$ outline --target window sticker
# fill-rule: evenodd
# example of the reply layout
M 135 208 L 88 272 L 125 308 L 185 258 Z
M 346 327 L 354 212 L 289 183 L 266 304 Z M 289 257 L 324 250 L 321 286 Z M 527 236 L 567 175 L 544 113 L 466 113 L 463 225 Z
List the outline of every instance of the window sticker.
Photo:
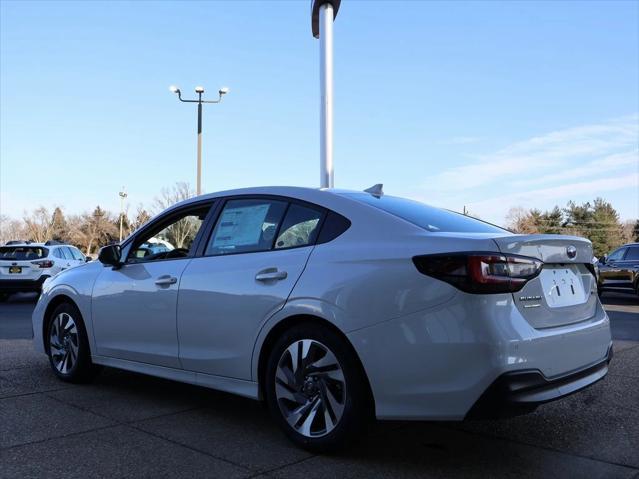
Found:
M 238 246 L 258 245 L 262 231 L 262 227 L 270 206 L 269 203 L 257 205 L 232 208 L 225 208 L 220 218 L 215 237 L 212 246 L 216 248 L 232 248 Z

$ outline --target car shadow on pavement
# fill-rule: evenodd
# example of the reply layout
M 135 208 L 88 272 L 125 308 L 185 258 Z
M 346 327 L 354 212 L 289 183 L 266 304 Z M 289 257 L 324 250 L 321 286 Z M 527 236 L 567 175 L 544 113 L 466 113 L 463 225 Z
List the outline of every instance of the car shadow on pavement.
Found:
M 633 459 L 632 447 L 622 428 L 628 414 L 636 414 L 637 410 L 616 409 L 602 412 L 599 394 L 606 387 L 602 383 L 594 390 L 543 406 L 532 414 L 511 419 L 456 422 L 375 422 L 358 442 L 342 452 L 328 455 L 314 455 L 292 445 L 274 423 L 262 403 L 197 386 L 188 385 L 129 372 L 106 368 L 92 383 L 49 394 L 59 400 L 166 440 L 204 452 L 255 471 L 269 471 L 272 475 L 315 477 L 389 476 L 478 476 L 500 474 L 516 474 L 521 477 L 549 475 L 565 476 L 612 477 L 625 475 L 627 467 L 639 467 L 639 460 Z M 637 434 L 638 428 L 627 427 L 625 433 Z M 618 444 L 614 449 L 604 444 Z

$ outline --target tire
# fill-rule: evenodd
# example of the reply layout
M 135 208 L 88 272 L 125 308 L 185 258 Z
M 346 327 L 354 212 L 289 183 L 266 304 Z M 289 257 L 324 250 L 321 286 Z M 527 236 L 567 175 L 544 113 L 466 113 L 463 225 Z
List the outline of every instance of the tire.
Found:
M 5 302 L 9 299 L 10 295 L 10 293 L 7 293 L 4 292 L 0 293 L 0 303 Z
M 76 306 L 70 303 L 62 303 L 56 307 L 47 320 L 48 321 L 45 338 L 46 349 L 51 367 L 58 378 L 64 381 L 72 383 L 81 383 L 90 381 L 100 369 L 91 363 L 88 339 L 82 316 Z
M 338 334 L 330 329 L 314 323 L 306 323 L 291 328 L 282 335 L 274 346 L 269 356 L 265 376 L 265 389 L 267 404 L 271 414 L 287 436 L 296 444 L 312 452 L 328 452 L 343 448 L 351 443 L 361 435 L 372 418 L 373 412 L 371 393 L 362 367 L 349 344 Z M 300 364 L 297 358 L 302 358 L 303 369 L 295 366 L 293 361 Z M 325 368 L 321 371 L 313 370 L 318 367 Z

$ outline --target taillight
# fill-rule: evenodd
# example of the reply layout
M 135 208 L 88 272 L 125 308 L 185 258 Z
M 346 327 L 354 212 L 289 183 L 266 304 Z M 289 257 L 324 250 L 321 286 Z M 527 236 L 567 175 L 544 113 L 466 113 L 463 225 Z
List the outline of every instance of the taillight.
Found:
M 52 261 L 48 260 L 40 260 L 36 261 L 32 261 L 31 263 L 38 266 L 40 269 L 44 269 L 53 267 L 54 263 Z
M 511 255 L 505 255 L 490 253 L 450 253 L 443 254 L 416 256 L 413 261 L 419 271 L 424 274 L 446 282 L 465 292 L 474 293 L 495 293 L 514 292 L 520 290 L 527 281 L 538 275 L 541 270 L 543 263 L 537 259 Z

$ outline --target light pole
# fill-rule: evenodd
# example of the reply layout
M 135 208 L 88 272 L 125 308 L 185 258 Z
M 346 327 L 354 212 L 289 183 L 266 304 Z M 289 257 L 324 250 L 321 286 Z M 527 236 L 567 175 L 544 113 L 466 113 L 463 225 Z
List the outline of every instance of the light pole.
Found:
M 182 98 L 180 89 L 173 85 L 169 87 L 171 92 L 176 93 L 180 101 L 190 103 L 198 103 L 197 139 L 197 173 L 196 194 L 201 195 L 201 174 L 202 164 L 201 160 L 202 138 L 202 103 L 220 103 L 223 95 L 227 94 L 230 90 L 226 87 L 220 88 L 218 92 L 219 95 L 217 100 L 211 101 L 206 101 L 202 99 L 202 95 L 205 89 L 201 86 L 196 86 L 195 91 L 198 95 L 198 100 L 187 100 Z
M 320 39 L 320 165 L 320 188 L 332 188 L 334 184 L 333 151 L 333 23 L 339 9 L 341 0 L 313 0 L 311 12 L 311 23 L 313 36 Z
M 128 195 L 125 191 L 124 185 L 119 193 L 120 199 L 120 218 L 119 239 L 120 243 L 122 242 L 123 230 L 123 225 L 124 207 L 124 203 L 125 197 L 126 199 Z

